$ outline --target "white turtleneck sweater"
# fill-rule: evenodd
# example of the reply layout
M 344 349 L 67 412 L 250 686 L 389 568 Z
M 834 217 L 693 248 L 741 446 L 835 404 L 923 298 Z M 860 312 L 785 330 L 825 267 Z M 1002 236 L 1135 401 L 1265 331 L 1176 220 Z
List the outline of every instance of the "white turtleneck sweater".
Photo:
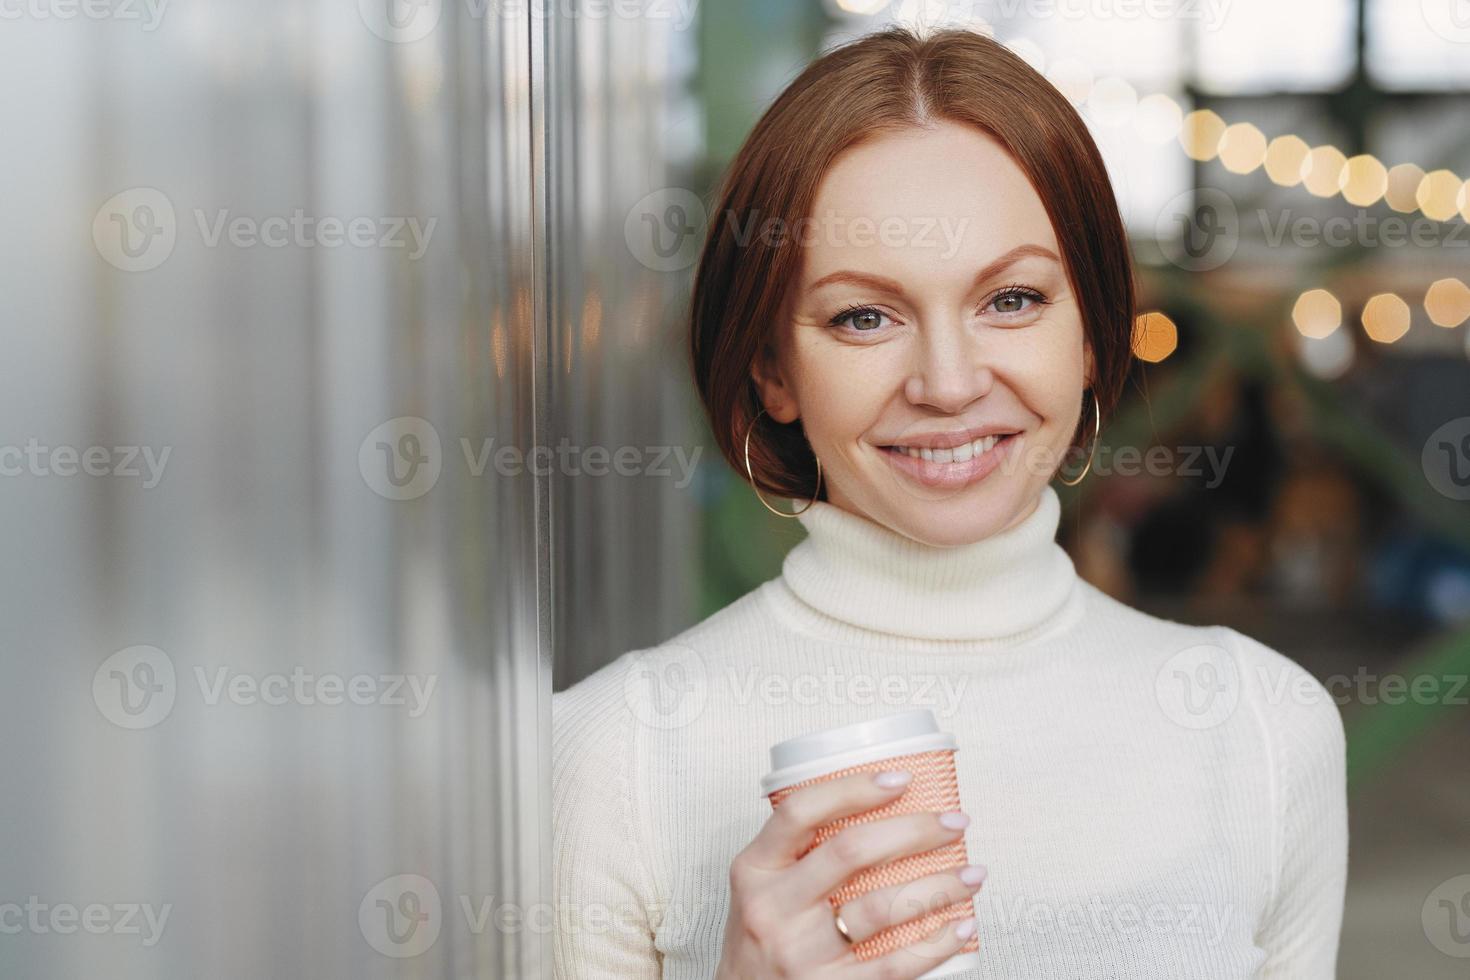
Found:
M 1022 980 L 1193 980 L 1252 977 L 1326 980 L 1334 975 L 1345 884 L 1347 845 L 1344 739 L 1338 708 L 1320 684 L 1287 657 L 1227 627 L 1196 627 L 1150 617 L 1114 600 L 1082 580 L 1055 539 L 1061 504 L 1049 485 L 1032 514 L 1011 530 L 953 549 L 925 545 L 827 502 L 817 502 L 799 517 L 808 534 L 785 558 L 782 573 L 662 645 L 629 652 L 553 698 L 553 853 L 556 978 L 709 980 L 719 962 L 729 898 L 728 867 L 772 811 L 757 787 L 772 743 L 809 731 L 925 705 L 954 735 L 970 859 L 989 867 L 989 878 L 974 900 L 984 967 L 968 976 Z

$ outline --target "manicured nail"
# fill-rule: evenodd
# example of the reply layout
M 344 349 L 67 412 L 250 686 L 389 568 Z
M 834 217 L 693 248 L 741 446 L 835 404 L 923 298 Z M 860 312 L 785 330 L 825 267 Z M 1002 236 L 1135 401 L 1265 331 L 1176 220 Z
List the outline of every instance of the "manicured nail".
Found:
M 883 788 L 889 789 L 901 787 L 909 783 L 912 777 L 911 772 L 899 770 L 901 771 L 885 771 L 878 773 L 875 779 L 875 783 Z
M 987 876 L 988 872 L 986 867 L 982 865 L 966 865 L 959 873 L 959 878 L 967 885 L 971 887 L 976 887 L 983 883 Z
M 960 922 L 956 927 L 956 934 L 962 939 L 967 939 L 974 935 L 977 927 L 977 922 L 973 919 L 967 919 Z
M 967 815 L 959 811 L 950 811 L 942 814 L 939 818 L 941 825 L 952 830 L 961 830 L 968 826 L 970 819 Z

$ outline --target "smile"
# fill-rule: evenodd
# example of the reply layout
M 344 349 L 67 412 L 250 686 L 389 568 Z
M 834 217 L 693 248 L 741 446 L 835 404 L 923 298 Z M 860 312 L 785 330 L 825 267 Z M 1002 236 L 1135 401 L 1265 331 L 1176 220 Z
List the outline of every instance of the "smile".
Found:
M 992 435 L 953 447 L 941 448 L 902 446 L 881 447 L 885 456 L 901 474 L 925 486 L 956 489 L 979 481 L 991 473 L 1001 462 L 1015 442 L 1017 433 L 1002 435 Z

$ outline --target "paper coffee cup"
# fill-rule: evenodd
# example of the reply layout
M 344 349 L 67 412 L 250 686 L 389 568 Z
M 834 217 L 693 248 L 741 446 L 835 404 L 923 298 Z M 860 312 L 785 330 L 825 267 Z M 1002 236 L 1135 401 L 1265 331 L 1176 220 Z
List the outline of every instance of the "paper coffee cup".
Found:
M 811 847 L 815 847 L 848 826 L 912 812 L 960 810 L 960 798 L 954 756 L 959 747 L 953 735 L 941 731 L 931 710 L 920 708 L 794 737 L 770 747 L 771 769 L 761 780 L 761 790 L 774 808 L 799 787 L 844 777 L 854 772 L 905 769 L 914 775 L 907 789 L 889 804 L 821 826 Z M 833 908 L 869 892 L 913 880 L 969 862 L 964 836 L 950 844 L 860 871 L 829 896 Z M 948 921 L 974 917 L 972 901 L 968 898 L 887 928 L 852 946 L 859 960 L 867 960 L 922 941 Z M 981 966 L 978 935 L 971 938 L 959 953 L 924 974 L 920 980 L 947 976 Z

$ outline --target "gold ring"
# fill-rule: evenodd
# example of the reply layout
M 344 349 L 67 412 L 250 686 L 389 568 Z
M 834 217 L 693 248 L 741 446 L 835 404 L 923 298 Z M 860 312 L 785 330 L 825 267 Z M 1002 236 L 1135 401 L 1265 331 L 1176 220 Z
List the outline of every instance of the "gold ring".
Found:
M 833 906 L 834 922 L 839 933 L 848 944 L 852 944 L 854 941 L 848 930 L 838 907 Z

